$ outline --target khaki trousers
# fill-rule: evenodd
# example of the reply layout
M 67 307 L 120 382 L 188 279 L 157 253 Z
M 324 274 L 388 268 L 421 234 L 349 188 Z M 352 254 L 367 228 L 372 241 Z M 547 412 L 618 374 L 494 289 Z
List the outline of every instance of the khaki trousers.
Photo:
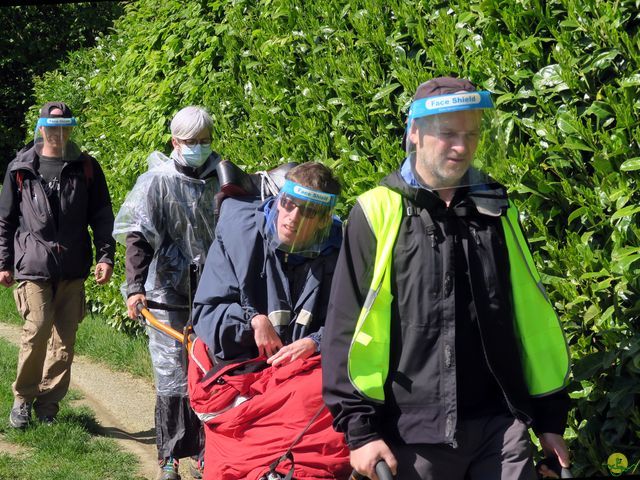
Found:
M 71 366 L 73 359 L 77 328 L 85 314 L 85 302 L 84 279 L 61 280 L 55 284 L 48 281 L 21 281 L 13 292 L 17 308 L 25 322 L 22 332 L 16 379 L 12 387 L 15 399 L 19 401 L 34 402 L 34 409 L 38 417 L 53 416 L 57 414 L 59 408 L 58 404 L 67 393 L 70 381 Z

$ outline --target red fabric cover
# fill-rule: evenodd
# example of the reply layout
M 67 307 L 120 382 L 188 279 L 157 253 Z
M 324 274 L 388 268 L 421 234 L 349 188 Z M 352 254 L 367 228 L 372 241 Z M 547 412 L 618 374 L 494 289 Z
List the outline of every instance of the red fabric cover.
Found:
M 268 367 L 257 373 L 231 375 L 227 373 L 239 364 L 229 366 L 202 382 L 202 378 L 213 365 L 202 341 L 195 341 L 189 366 L 189 393 L 192 407 L 197 414 L 220 412 L 232 402 L 239 393 L 250 398 L 243 403 L 205 421 L 205 480 L 257 480 L 268 471 L 269 464 L 283 455 L 323 404 L 321 393 L 321 371 L 319 355 L 280 367 Z M 292 450 L 295 463 L 294 480 L 347 479 L 351 471 L 349 464 L 349 452 L 342 435 L 332 429 L 332 418 L 326 406 Z M 278 473 L 286 474 L 291 466 L 288 461 L 277 468 Z

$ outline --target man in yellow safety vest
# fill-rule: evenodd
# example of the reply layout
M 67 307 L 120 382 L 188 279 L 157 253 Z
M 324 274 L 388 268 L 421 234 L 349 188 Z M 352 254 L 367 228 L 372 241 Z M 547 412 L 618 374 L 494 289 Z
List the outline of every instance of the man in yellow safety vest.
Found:
M 569 354 L 560 324 L 543 288 L 518 220 L 518 214 L 502 186 L 471 165 L 481 136 L 482 115 L 493 107 L 489 92 L 479 91 L 467 80 L 441 76 L 419 85 L 409 112 L 405 141 L 407 156 L 400 169 L 386 177 L 378 187 L 361 195 L 349 218 L 333 282 L 323 342 L 323 396 L 334 417 L 334 427 L 346 435 L 353 469 L 376 480 L 375 463 L 384 459 L 399 479 L 535 479 L 528 428 L 533 427 L 547 456 L 557 459 L 563 467 L 569 467 L 569 456 L 563 437 L 569 404 L 566 386 L 569 373 Z

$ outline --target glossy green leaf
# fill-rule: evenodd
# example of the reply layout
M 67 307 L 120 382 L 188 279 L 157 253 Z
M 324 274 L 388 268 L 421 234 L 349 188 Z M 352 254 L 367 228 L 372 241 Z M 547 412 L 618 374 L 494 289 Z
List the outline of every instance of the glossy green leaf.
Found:
M 569 88 L 564 81 L 562 77 L 562 68 L 558 64 L 546 66 L 539 70 L 533 77 L 533 85 L 536 90 L 552 89 L 555 91 L 561 91 Z
M 635 214 L 640 211 L 640 206 L 635 206 L 631 205 L 620 209 L 615 212 L 614 213 L 611 217 L 611 221 L 612 221 L 625 217 L 629 217 Z
M 632 171 L 639 170 L 640 168 L 640 157 L 636 157 L 625 161 L 621 164 L 620 169 L 620 170 L 625 171 Z

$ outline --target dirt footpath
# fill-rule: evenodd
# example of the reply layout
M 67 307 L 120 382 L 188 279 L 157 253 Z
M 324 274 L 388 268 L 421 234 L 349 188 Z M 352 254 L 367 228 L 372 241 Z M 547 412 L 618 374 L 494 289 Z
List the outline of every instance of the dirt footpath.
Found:
M 72 369 L 71 388 L 80 391 L 84 398 L 78 402 L 87 406 L 93 411 L 104 436 L 114 439 L 124 449 L 136 455 L 140 463 L 138 474 L 148 479 L 155 479 L 158 472 L 154 422 L 155 391 L 152 383 L 121 372 L 115 372 L 82 356 L 76 356 Z M 19 343 L 20 327 L 0 323 L 0 337 L 15 344 Z M 180 474 L 183 480 L 193 480 L 189 473 L 189 458 L 181 462 Z

